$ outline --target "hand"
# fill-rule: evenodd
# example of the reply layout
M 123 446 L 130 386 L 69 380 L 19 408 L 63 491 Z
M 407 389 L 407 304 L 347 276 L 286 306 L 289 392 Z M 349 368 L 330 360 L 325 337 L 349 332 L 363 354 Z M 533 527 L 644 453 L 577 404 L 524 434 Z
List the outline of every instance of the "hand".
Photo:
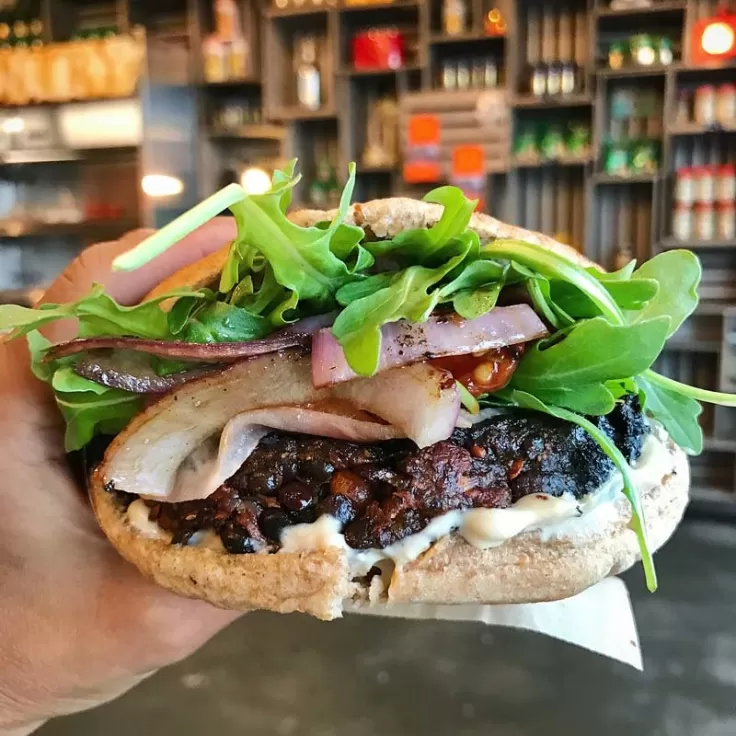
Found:
M 121 559 L 99 529 L 83 493 L 70 477 L 63 449 L 63 423 L 49 388 L 31 375 L 25 341 L 0 345 L 0 506 L 0 734 L 27 734 L 49 717 L 85 709 L 120 695 L 154 670 L 188 656 L 238 615 L 200 602 L 177 597 L 143 578 L 135 568 Z M 95 281 L 103 284 L 109 294 L 124 304 L 134 304 L 166 276 L 224 245 L 236 235 L 233 221 L 223 218 L 212 221 L 147 266 L 133 273 L 113 273 L 110 266 L 115 256 L 139 243 L 148 233 L 139 230 L 115 242 L 101 244 L 84 251 L 52 285 L 43 300 L 64 303 L 81 297 Z M 74 336 L 74 324 L 58 324 L 43 332 L 55 342 Z

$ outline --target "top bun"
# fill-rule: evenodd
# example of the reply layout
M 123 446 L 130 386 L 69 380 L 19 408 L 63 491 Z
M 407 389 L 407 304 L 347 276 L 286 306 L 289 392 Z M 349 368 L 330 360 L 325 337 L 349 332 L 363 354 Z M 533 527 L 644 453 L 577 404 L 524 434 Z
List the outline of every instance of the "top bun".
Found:
M 406 230 L 432 227 L 440 220 L 444 206 L 410 198 L 397 197 L 352 204 L 345 217 L 344 222 L 362 227 L 380 239 L 389 239 Z M 503 238 L 523 240 L 544 247 L 583 267 L 599 266 L 573 248 L 542 234 L 504 223 L 486 214 L 474 213 L 468 226 L 479 235 L 482 244 Z M 182 269 L 163 281 L 148 294 L 146 298 L 156 297 L 174 289 L 190 286 L 196 288 L 210 286 L 218 281 L 227 257 L 229 245 Z M 304 209 L 289 213 L 289 219 L 299 226 L 308 227 L 331 219 L 337 214 L 337 210 L 325 210 Z

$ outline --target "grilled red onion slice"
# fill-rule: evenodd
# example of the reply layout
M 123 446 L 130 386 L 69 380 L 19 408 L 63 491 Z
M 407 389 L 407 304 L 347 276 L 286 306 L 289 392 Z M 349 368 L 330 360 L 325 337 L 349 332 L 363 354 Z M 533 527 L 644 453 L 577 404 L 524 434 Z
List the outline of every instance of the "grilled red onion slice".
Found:
M 393 427 L 377 424 L 371 431 L 382 433 L 395 432 L 400 436 L 406 436 L 422 446 L 448 438 L 454 428 L 460 405 L 457 388 L 447 373 L 425 364 L 419 364 L 386 372 L 370 379 L 362 379 L 331 388 L 317 389 L 312 386 L 310 359 L 298 351 L 288 351 L 278 355 L 267 355 L 240 362 L 174 389 L 142 412 L 114 439 L 107 452 L 102 470 L 104 481 L 123 491 L 158 499 L 168 499 L 175 492 L 178 470 L 191 455 L 208 442 L 218 442 L 225 426 L 237 415 L 256 410 L 275 411 L 277 407 L 301 407 L 339 400 L 387 420 Z
M 507 307 L 496 307 L 487 314 L 472 320 L 466 320 L 453 316 L 432 316 L 424 323 L 413 323 L 402 321 L 385 325 L 382 329 L 382 346 L 378 372 L 430 358 L 464 354 L 523 343 L 546 336 L 548 332 L 544 324 L 530 306 L 521 304 Z M 320 387 L 352 380 L 358 375 L 349 367 L 341 347 L 329 329 L 323 329 L 314 335 L 312 346 L 312 376 L 314 385 Z
M 283 334 L 279 332 L 265 338 L 246 342 L 201 343 L 190 343 L 178 341 L 167 341 L 151 340 L 128 337 L 103 337 L 84 339 L 78 339 L 56 345 L 48 350 L 44 359 L 48 361 L 91 350 L 104 349 L 122 349 L 140 352 L 176 360 L 213 363 L 231 362 L 254 356 L 267 354 L 294 347 L 310 345 L 311 334 L 301 333 Z
M 106 353 L 94 351 L 79 360 L 73 367 L 74 372 L 81 376 L 104 386 L 121 389 L 134 393 L 147 394 L 163 393 L 186 382 L 202 376 L 218 368 L 215 366 L 199 366 L 193 369 L 162 376 L 157 374 L 153 369 L 148 358 L 143 354 L 130 351 L 117 351 Z

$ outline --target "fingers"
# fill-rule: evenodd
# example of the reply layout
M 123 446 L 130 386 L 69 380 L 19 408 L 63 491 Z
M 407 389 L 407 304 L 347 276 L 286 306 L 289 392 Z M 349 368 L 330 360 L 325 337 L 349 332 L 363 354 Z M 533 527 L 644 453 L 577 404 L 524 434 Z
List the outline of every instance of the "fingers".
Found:
M 130 232 L 117 241 L 102 243 L 87 249 L 71 263 L 45 294 L 42 301 L 61 303 L 77 299 L 84 295 L 95 282 L 102 284 L 108 294 L 124 305 L 135 304 L 163 279 L 180 269 L 227 245 L 236 236 L 236 227 L 233 218 L 218 217 L 205 224 L 150 263 L 132 272 L 113 272 L 111 263 L 118 255 L 131 249 L 151 234 L 152 230 L 141 229 Z

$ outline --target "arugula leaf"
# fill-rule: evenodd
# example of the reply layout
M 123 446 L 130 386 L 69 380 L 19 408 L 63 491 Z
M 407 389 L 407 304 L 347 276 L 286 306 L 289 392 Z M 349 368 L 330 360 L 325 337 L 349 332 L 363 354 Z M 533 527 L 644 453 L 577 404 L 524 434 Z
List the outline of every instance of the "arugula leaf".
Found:
M 672 250 L 657 255 L 645 263 L 633 273 L 631 283 L 641 280 L 655 280 L 659 285 L 658 292 L 644 308 L 633 314 L 627 314 L 629 321 L 636 322 L 647 320 L 664 315 L 670 318 L 670 327 L 668 337 L 674 334 L 694 311 L 698 303 L 697 289 L 701 279 L 702 271 L 700 261 L 694 253 L 684 250 Z
M 43 360 L 47 349 L 53 344 L 37 331 L 34 330 L 29 332 L 26 336 L 27 343 L 31 360 L 31 370 L 35 377 L 40 380 L 46 382 L 50 381 L 56 369 L 55 365 L 49 362 Z
M 130 336 L 154 339 L 165 339 L 170 336 L 167 315 L 160 307 L 161 303 L 173 298 L 186 297 L 206 300 L 208 290 L 177 289 L 135 306 L 123 306 L 104 293 L 102 285 L 95 284 L 87 295 L 75 302 L 64 304 L 45 304 L 35 309 L 12 305 L 0 305 L 0 333 L 12 331 L 11 339 L 24 335 L 54 321 L 76 317 L 79 321 L 79 337 L 90 337 L 98 335 L 117 336 Z
M 117 389 L 105 388 L 104 392 L 100 394 L 92 390 L 56 392 L 56 401 L 66 422 L 65 445 L 67 452 L 77 451 L 90 442 L 96 433 L 114 434 L 120 431 L 143 407 L 143 401 L 141 396 Z
M 663 349 L 670 320 L 663 317 L 631 325 L 613 326 L 602 316 L 576 324 L 562 340 L 546 348 L 537 343 L 522 359 L 511 381 L 511 387 L 537 395 L 542 391 L 554 391 L 560 405 L 590 414 L 600 413 L 601 405 L 609 403 L 609 399 L 602 388 L 581 390 L 592 384 L 604 384 L 609 381 L 631 377 L 649 368 Z M 582 402 L 587 399 L 591 399 L 590 406 Z M 571 390 L 579 395 L 574 396 Z
M 369 277 L 363 280 L 351 282 L 340 288 L 336 294 L 336 298 L 339 304 L 345 306 L 353 302 L 376 293 L 378 291 L 388 287 L 396 278 L 396 273 L 381 273 Z
M 100 395 L 105 394 L 109 389 L 106 387 L 76 374 L 71 366 L 65 366 L 59 368 L 55 371 L 51 380 L 51 385 L 56 392 L 91 392 Z
M 603 285 L 619 307 L 623 310 L 641 310 L 658 294 L 659 284 L 655 279 L 641 279 L 627 281 L 621 280 L 601 281 Z M 600 311 L 586 294 L 581 292 L 574 286 L 566 282 L 552 281 L 551 286 L 552 297 L 558 306 L 577 319 L 593 318 L 599 315 Z
M 425 321 L 439 302 L 442 290 L 432 288 L 465 259 L 467 251 L 463 248 L 457 255 L 438 268 L 432 269 L 420 266 L 412 266 L 394 275 L 388 286 L 353 301 L 339 314 L 331 330 L 342 346 L 348 363 L 353 370 L 360 375 L 373 375 L 378 368 L 381 346 L 381 326 L 404 318 L 416 323 Z
M 188 342 L 197 343 L 230 342 L 239 342 L 262 338 L 269 334 L 273 328 L 268 319 L 245 309 L 222 302 L 216 302 L 200 310 L 187 324 L 183 334 L 183 339 Z
M 631 260 L 622 268 L 617 271 L 609 272 L 601 271 L 599 268 L 591 267 L 586 268 L 585 271 L 594 276 L 599 281 L 603 283 L 614 281 L 627 281 L 631 278 L 636 266 L 636 260 Z
M 405 266 L 413 265 L 438 266 L 437 253 L 457 237 L 464 236 L 476 240 L 478 250 L 481 243 L 476 233 L 467 229 L 477 204 L 477 200 L 469 200 L 458 187 L 444 186 L 431 191 L 424 197 L 424 201 L 442 205 L 444 209 L 439 221 L 430 228 L 421 228 L 402 231 L 391 240 L 366 243 L 366 247 L 376 256 L 389 256 Z
M 549 404 L 564 407 L 573 411 L 593 416 L 601 416 L 610 413 L 615 408 L 615 396 L 605 383 L 592 383 L 552 389 L 537 389 L 534 394 L 542 401 Z
M 339 207 L 335 218 L 326 230 L 315 226 L 306 228 L 294 224 L 286 217 L 282 208 L 285 195 L 299 182 L 299 177 L 284 177 L 266 194 L 246 196 L 231 206 L 238 225 L 238 244 L 243 243 L 257 250 L 269 263 L 279 284 L 297 293 L 300 299 L 312 300 L 330 306 L 335 294 L 342 285 L 353 279 L 353 275 L 347 265 L 331 249 L 330 244 L 347 212 L 355 182 L 355 167 L 351 164 L 350 175 L 342 194 Z
M 703 447 L 703 434 L 698 419 L 702 411 L 701 405 L 694 399 L 683 395 L 652 382 L 643 376 L 639 376 L 636 380 L 643 409 L 663 425 L 674 442 L 687 452 L 694 455 L 701 454 Z
M 459 315 L 465 319 L 474 319 L 485 314 L 495 307 L 497 301 L 502 289 L 502 283 L 497 283 L 471 289 L 467 289 L 457 292 L 452 298 L 453 309 Z
M 559 407 L 549 405 L 532 395 L 523 391 L 504 389 L 498 397 L 516 406 L 542 412 L 577 425 L 590 434 L 604 452 L 611 460 L 623 477 L 623 492 L 631 504 L 632 510 L 631 526 L 638 538 L 647 585 L 651 593 L 657 589 L 657 580 L 652 553 L 649 548 L 648 537 L 644 515 L 636 484 L 632 475 L 630 466 L 611 438 L 594 424 L 584 417 Z

